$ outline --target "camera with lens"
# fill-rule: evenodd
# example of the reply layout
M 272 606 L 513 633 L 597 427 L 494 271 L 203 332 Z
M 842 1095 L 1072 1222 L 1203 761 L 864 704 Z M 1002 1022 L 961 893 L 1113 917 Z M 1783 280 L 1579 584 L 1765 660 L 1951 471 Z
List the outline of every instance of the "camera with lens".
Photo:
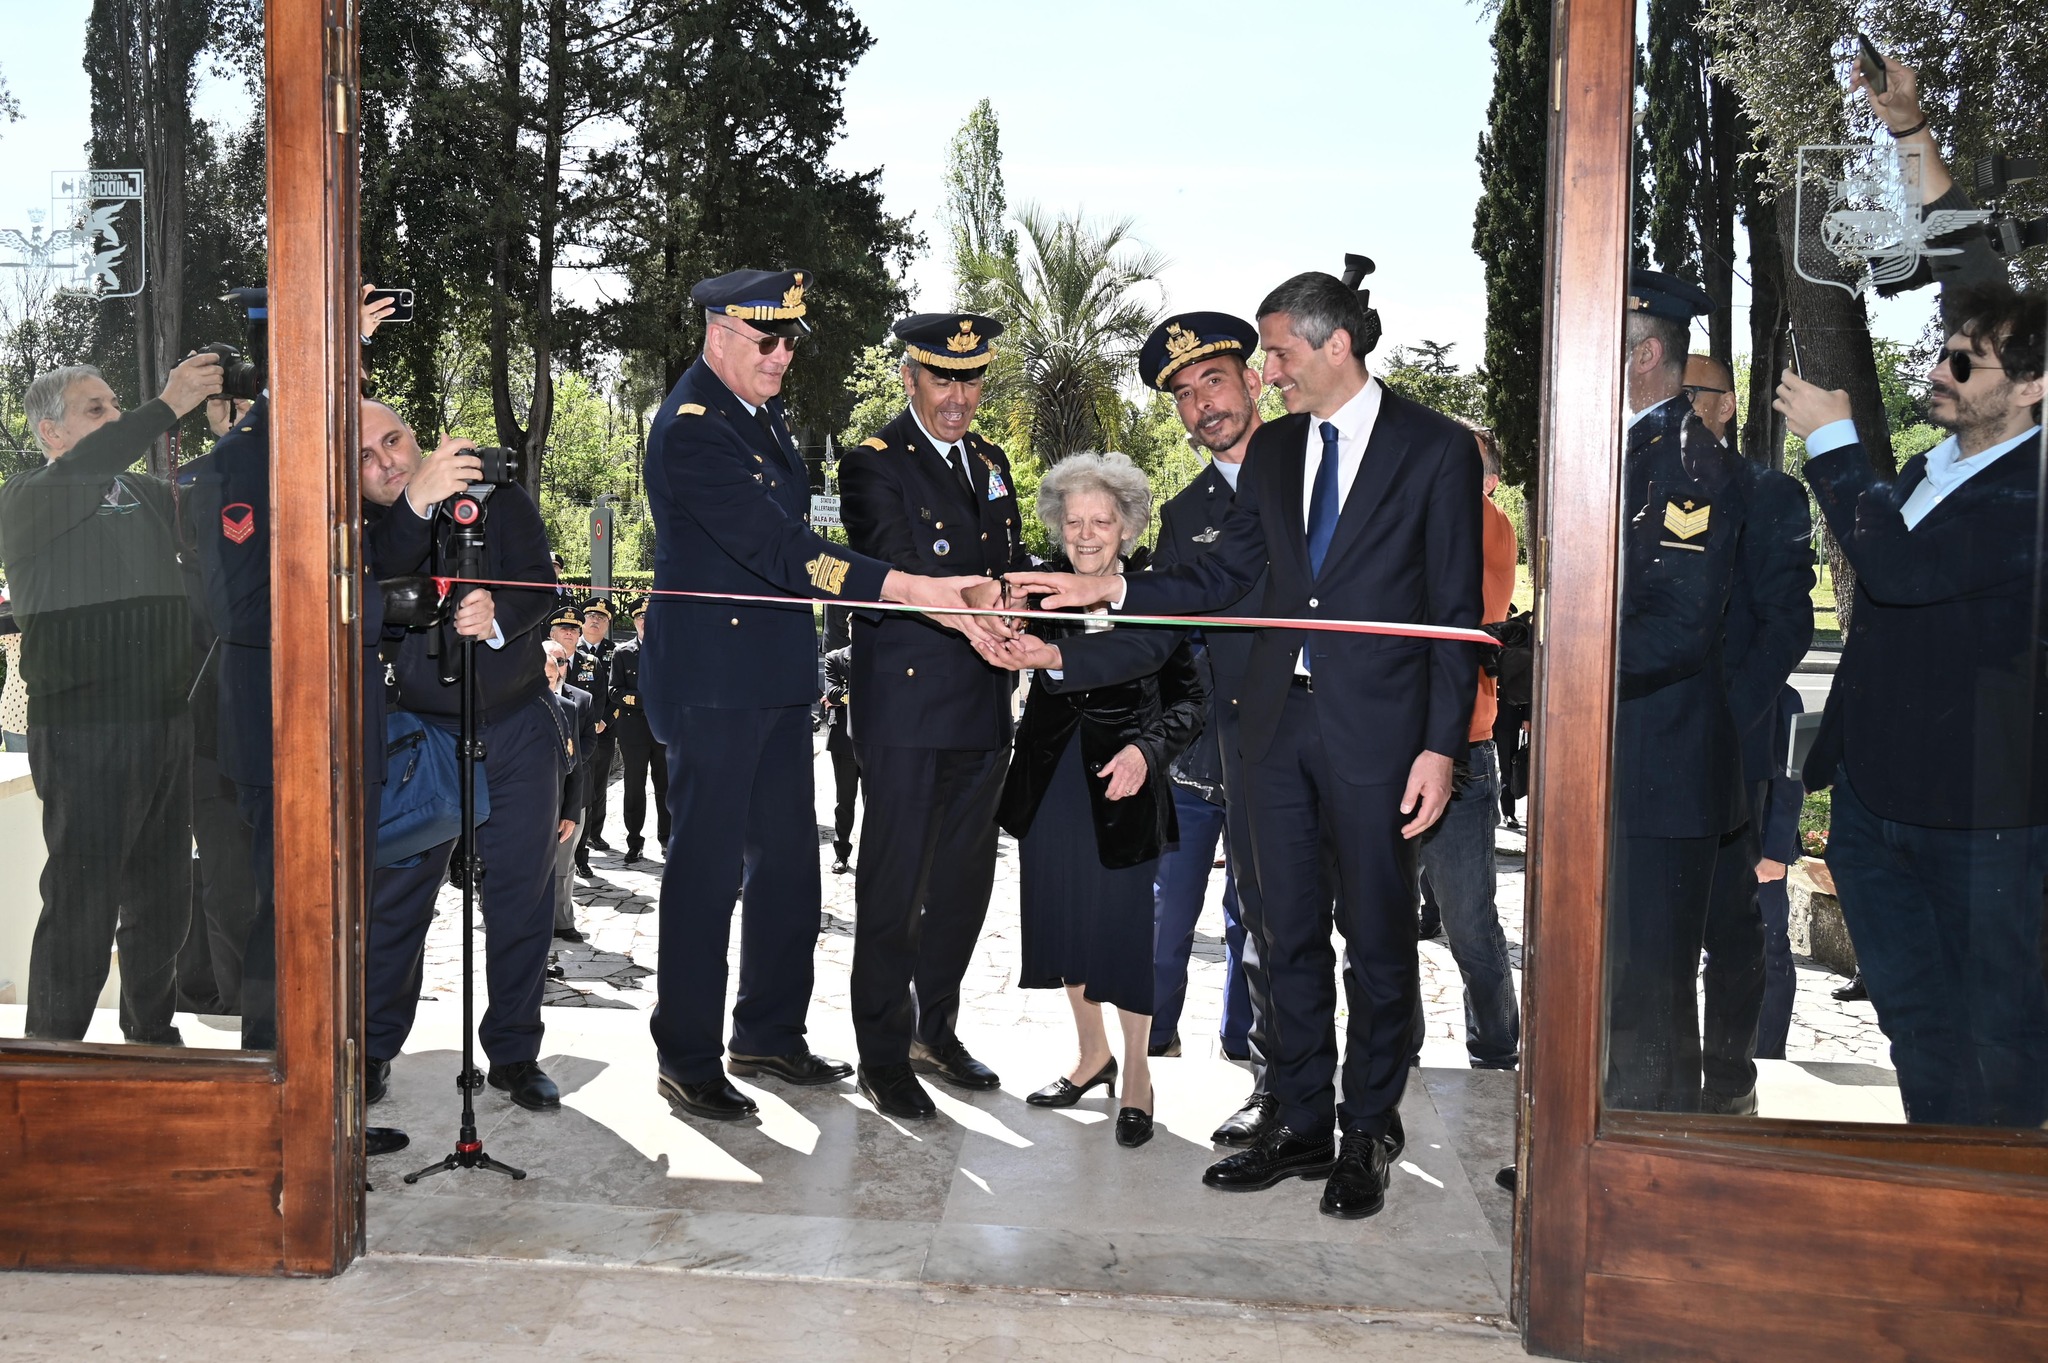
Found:
M 222 342 L 200 346 L 197 353 L 217 355 L 221 360 L 224 397 L 253 401 L 260 397 L 267 386 L 267 287 L 242 287 L 229 290 L 221 300 L 233 304 L 243 315 L 244 342 L 241 347 Z
M 481 460 L 483 467 L 479 483 L 497 486 L 524 482 L 524 456 L 521 452 L 503 447 L 476 447 L 471 453 Z

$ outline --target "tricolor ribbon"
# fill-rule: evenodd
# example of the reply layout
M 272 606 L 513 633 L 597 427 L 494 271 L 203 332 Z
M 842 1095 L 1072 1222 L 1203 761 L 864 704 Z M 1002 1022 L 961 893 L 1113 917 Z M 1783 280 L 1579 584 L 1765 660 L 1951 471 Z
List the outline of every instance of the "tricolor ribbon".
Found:
M 1408 623 L 1275 617 L 1149 615 L 1115 611 L 1105 617 L 1119 623 L 1189 628 L 1301 629 L 1314 631 L 1416 638 L 1497 646 L 1499 641 L 1481 629 Z M 1088 618 L 1076 612 L 1009 608 L 948 607 L 943 610 L 903 603 L 693 591 L 649 588 L 630 594 L 753 604 L 796 605 L 830 604 L 852 608 L 936 615 L 973 615 L 1017 619 L 1042 619 L 1070 624 Z M 432 579 L 443 600 L 457 584 L 555 592 L 560 586 L 591 591 L 623 592 L 620 588 L 599 588 L 587 583 L 543 583 L 437 576 Z

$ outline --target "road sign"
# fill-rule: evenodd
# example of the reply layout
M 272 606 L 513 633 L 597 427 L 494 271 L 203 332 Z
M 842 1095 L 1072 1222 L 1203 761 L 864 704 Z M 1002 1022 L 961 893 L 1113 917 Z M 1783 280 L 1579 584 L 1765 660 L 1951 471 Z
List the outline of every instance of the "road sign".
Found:
M 842 527 L 841 513 L 841 498 L 836 495 L 820 495 L 812 495 L 810 502 L 810 520 L 813 528 Z

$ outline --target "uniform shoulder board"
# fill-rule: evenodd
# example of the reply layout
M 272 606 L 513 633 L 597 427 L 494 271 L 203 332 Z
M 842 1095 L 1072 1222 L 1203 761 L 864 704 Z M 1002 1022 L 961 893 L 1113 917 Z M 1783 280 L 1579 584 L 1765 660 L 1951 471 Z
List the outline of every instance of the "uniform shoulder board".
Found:
M 706 409 L 704 405 L 695 403 L 684 403 L 677 408 L 676 416 L 701 416 L 706 414 Z
M 861 443 L 861 447 L 878 451 L 885 451 L 888 447 L 887 442 L 878 436 L 869 438 Z

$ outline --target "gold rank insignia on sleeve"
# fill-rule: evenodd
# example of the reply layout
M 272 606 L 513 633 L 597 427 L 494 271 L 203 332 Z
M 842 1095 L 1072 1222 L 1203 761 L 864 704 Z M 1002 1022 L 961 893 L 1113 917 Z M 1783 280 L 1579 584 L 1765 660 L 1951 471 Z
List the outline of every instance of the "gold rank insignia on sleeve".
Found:
M 702 404 L 692 403 L 686 403 L 679 406 L 676 412 L 676 416 L 701 416 L 706 414 L 706 409 Z
M 1663 523 L 1666 530 L 1677 539 L 1660 541 L 1663 547 L 1678 548 L 1704 552 L 1705 545 L 1685 543 L 1706 533 L 1709 528 L 1711 508 L 1688 499 L 1683 502 L 1667 502 Z
M 872 437 L 860 443 L 861 447 L 878 451 L 884 451 L 888 448 L 887 442 L 879 437 Z
M 833 595 L 841 594 L 845 577 L 850 567 L 849 562 L 827 555 L 821 555 L 805 563 L 812 585 L 818 589 Z

